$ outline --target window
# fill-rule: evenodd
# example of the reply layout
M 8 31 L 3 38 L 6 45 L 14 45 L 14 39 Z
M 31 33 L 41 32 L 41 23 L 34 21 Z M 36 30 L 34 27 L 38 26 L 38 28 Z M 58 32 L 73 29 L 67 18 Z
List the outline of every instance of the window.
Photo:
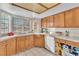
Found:
M 2 12 L 0 15 L 0 33 L 3 34 L 7 34 L 9 31 L 9 14 Z
M 24 28 L 24 32 L 27 32 L 25 33 L 30 32 L 31 32 L 31 20 L 27 18 L 24 20 L 24 26 L 23 24 Z
M 29 19 L 17 16 L 13 16 L 13 32 L 17 34 L 19 34 L 26 33 L 30 31 L 30 23 Z
M 16 33 L 22 33 L 23 31 L 23 25 L 24 21 L 19 17 L 14 16 L 13 19 L 13 32 Z

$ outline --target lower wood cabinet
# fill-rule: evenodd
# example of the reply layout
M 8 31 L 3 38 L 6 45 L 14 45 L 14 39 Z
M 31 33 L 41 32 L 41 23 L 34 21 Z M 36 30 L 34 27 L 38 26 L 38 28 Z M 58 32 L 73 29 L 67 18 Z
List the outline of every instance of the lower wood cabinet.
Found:
M 30 49 L 28 48 L 29 46 L 29 38 L 30 37 L 26 36 L 25 41 L 25 49 Z
M 20 52 L 31 48 L 36 46 L 37 47 L 44 47 L 45 42 L 44 41 L 44 35 L 29 35 L 25 36 L 22 36 L 14 38 L 7 39 L 6 41 L 1 41 L 0 44 L 0 56 L 6 56 L 7 55 L 8 56 L 13 55 Z
M 45 46 L 44 35 L 34 35 L 34 46 L 39 47 L 44 47 Z
M 21 36 L 22 37 L 17 37 L 16 40 L 17 43 L 16 44 L 17 53 L 25 50 L 25 37 Z
M 6 56 L 6 42 L 0 42 L 0 56 Z
M 34 40 L 33 35 L 30 35 L 28 36 L 28 40 L 29 44 L 28 42 L 28 48 L 30 48 L 34 47 Z
M 7 40 L 7 56 L 11 55 L 16 54 L 16 38 L 12 38 L 12 39 Z

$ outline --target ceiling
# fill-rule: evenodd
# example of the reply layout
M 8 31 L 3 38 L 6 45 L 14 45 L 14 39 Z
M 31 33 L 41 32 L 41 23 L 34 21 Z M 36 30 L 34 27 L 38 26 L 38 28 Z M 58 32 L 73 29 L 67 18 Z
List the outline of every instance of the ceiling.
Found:
M 39 14 L 44 12 L 50 9 L 55 7 L 61 3 L 12 3 L 12 5 L 26 10 L 34 12 Z

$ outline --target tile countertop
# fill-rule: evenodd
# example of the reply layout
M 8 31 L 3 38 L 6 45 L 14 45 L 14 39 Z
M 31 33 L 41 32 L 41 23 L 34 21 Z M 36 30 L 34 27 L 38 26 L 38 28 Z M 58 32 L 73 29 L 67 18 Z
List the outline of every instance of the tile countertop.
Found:
M 26 34 L 22 34 L 10 36 L 0 37 L 0 41 L 8 40 L 9 39 L 21 36 L 34 35 L 32 34 L 41 35 L 45 35 L 45 33 L 28 33 Z
M 74 36 L 70 36 L 69 38 L 69 36 L 57 35 L 49 35 L 56 38 L 58 38 L 64 40 L 74 41 L 75 42 L 79 42 L 79 37 Z

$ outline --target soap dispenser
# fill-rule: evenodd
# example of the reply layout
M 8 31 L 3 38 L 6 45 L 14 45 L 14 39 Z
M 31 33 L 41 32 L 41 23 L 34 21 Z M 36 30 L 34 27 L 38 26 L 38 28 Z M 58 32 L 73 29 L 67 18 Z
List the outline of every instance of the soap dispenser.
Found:
M 69 36 L 69 31 L 66 30 L 65 32 L 65 36 Z

